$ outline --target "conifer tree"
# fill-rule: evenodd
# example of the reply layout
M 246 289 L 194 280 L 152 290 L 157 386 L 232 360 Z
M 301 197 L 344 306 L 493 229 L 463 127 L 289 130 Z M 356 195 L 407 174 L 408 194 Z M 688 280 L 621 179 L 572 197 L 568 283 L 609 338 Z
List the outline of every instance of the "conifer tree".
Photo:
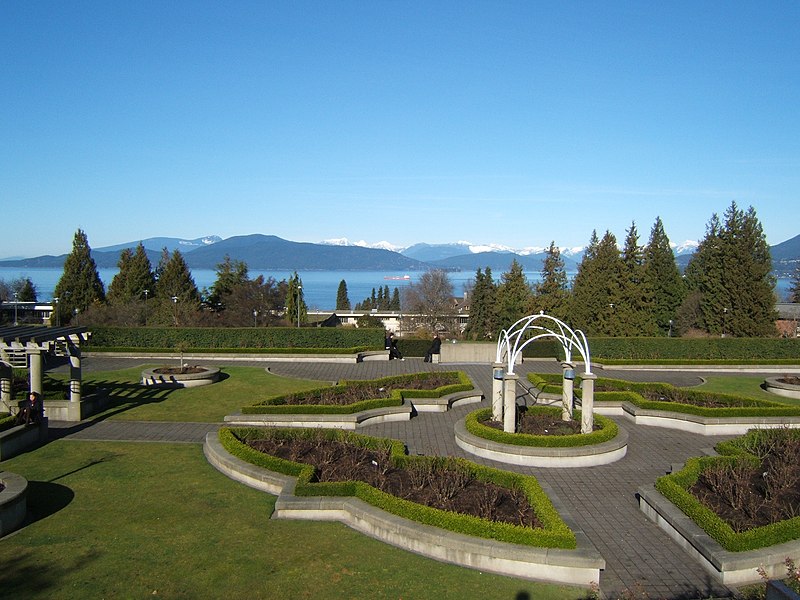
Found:
M 552 240 L 550 245 L 546 252 L 546 256 L 542 262 L 541 281 L 534 286 L 534 312 L 542 311 L 546 314 L 563 320 L 567 318 L 568 310 L 568 280 L 564 263 L 559 249 Z
M 181 253 L 177 249 L 170 255 L 164 247 L 157 271 L 159 275 L 156 289 L 155 308 L 153 322 L 158 323 L 171 323 L 177 326 L 191 321 L 200 304 L 200 295 L 190 271 Z
M 498 332 L 496 310 L 496 285 L 492 278 L 491 269 L 487 266 L 484 273 L 478 268 L 476 274 L 470 301 L 470 309 L 468 321 L 464 332 L 467 339 L 480 340 L 494 338 Z
M 622 329 L 617 311 L 622 297 L 622 287 L 624 275 L 624 267 L 614 235 L 608 231 L 598 243 L 596 232 L 593 232 L 591 241 L 585 252 L 574 281 L 571 305 L 571 313 L 573 320 L 573 327 L 583 330 L 587 335 L 619 335 Z
M 155 292 L 155 280 L 150 261 L 141 242 L 137 246 L 135 252 L 127 248 L 121 252 L 118 264 L 119 270 L 109 286 L 107 298 L 111 304 L 120 305 L 144 299 Z
M 60 323 L 66 324 L 79 312 L 85 311 L 88 307 L 95 303 L 103 303 L 105 299 L 105 290 L 98 273 L 95 261 L 91 256 L 91 251 L 86 234 L 79 228 L 74 235 L 72 251 L 65 260 L 63 273 L 54 290 L 54 296 L 59 298 Z
M 296 270 L 289 279 L 286 300 L 286 318 L 290 326 L 305 323 L 307 320 L 307 307 L 304 298 L 302 285 L 302 281 Z
M 673 332 L 678 310 L 686 295 L 685 287 L 661 219 L 658 217 L 652 227 L 648 243 L 644 250 L 644 268 L 643 279 L 644 283 L 652 293 L 652 300 L 651 313 L 658 331 L 663 335 L 668 335 Z
M 351 311 L 351 304 L 349 299 L 346 281 L 342 279 L 337 289 L 336 308 L 337 311 Z
M 497 289 L 496 296 L 498 326 L 500 330 L 507 329 L 520 319 L 528 315 L 532 309 L 533 294 L 525 276 L 521 265 L 514 258 L 508 272 L 504 272 L 501 276 L 501 282 Z
M 789 291 L 790 293 L 789 298 L 789 302 L 796 303 L 800 303 L 800 265 L 799 263 L 794 272 Z
M 37 290 L 35 285 L 29 277 L 22 277 L 12 281 L 12 289 L 17 292 L 17 301 L 22 302 L 37 302 Z
M 652 311 L 653 305 L 653 289 L 645 278 L 644 249 L 638 244 L 638 232 L 634 222 L 627 231 L 621 257 L 624 268 L 621 283 L 621 296 L 619 304 L 615 309 L 617 320 L 617 328 L 615 335 L 630 336 L 650 336 L 655 335 L 656 331 L 655 319 Z
M 392 297 L 390 304 L 390 310 L 397 311 L 401 311 L 401 296 L 398 288 L 396 286 L 393 290 Z
M 733 201 L 724 216 L 724 225 L 714 214 L 707 226 L 706 235 L 686 269 L 687 284 L 697 297 L 702 321 L 700 325 L 709 333 L 714 335 L 753 336 L 769 336 L 775 333 L 774 287 L 775 283 L 770 252 L 762 227 L 752 207 L 743 212 Z
M 218 264 L 216 268 L 217 277 L 212 287 L 209 295 L 207 299 L 208 304 L 215 310 L 224 310 L 226 305 L 226 300 L 238 287 L 246 285 L 250 281 L 249 274 L 249 269 L 245 261 L 233 260 L 227 253 L 224 257 L 223 262 Z

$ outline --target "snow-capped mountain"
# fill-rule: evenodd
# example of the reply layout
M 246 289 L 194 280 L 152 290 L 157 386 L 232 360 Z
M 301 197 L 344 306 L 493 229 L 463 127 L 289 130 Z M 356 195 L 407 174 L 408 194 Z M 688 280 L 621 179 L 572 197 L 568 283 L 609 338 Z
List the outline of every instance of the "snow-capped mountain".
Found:
M 363 240 L 352 242 L 346 238 L 335 238 L 331 239 L 323 240 L 319 243 L 322 245 L 345 246 L 353 246 L 365 248 L 389 250 L 395 252 L 402 252 L 404 247 L 393 244 L 387 241 L 381 241 L 373 243 L 369 243 Z
M 699 245 L 699 242 L 691 240 L 687 240 L 680 244 L 670 243 L 670 247 L 671 246 L 675 255 L 678 256 L 689 254 L 693 254 L 697 249 Z

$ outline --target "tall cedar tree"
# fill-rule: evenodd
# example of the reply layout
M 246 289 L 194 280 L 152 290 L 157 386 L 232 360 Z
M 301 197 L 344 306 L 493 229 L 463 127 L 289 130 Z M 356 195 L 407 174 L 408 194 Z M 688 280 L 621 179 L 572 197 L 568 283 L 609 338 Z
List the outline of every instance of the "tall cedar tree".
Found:
M 286 318 L 289 325 L 294 326 L 307 322 L 307 307 L 304 298 L 301 279 L 296 270 L 289 279 L 286 300 Z
M 599 242 L 595 231 L 585 251 L 573 284 L 571 311 L 573 318 L 573 327 L 580 329 L 589 335 L 619 335 L 622 329 L 617 310 L 622 298 L 622 285 L 624 278 L 624 267 L 614 235 L 607 231 Z
M 638 232 L 634 221 L 627 231 L 621 257 L 624 268 L 622 276 L 622 293 L 619 305 L 615 306 L 618 328 L 615 334 L 623 336 L 652 336 L 656 334 L 657 329 L 653 312 L 654 297 L 653 290 L 646 279 L 644 273 L 645 269 L 644 250 L 639 244 Z
M 232 260 L 230 256 L 226 254 L 222 263 L 217 264 L 216 270 L 217 276 L 207 299 L 208 304 L 212 310 L 219 311 L 226 309 L 226 299 L 239 287 L 245 285 L 250 281 L 249 276 L 249 270 L 246 262 L 238 260 Z
M 569 296 L 568 279 L 565 268 L 565 264 L 561 256 L 559 249 L 552 240 L 550 245 L 542 262 L 541 281 L 534 286 L 534 312 L 542 311 L 546 314 L 562 320 L 566 319 L 568 315 L 568 300 Z
M 96 264 L 91 255 L 91 251 L 86 234 L 79 228 L 74 235 L 72 252 L 65 259 L 63 273 L 54 290 L 54 297 L 58 297 L 59 322 L 66 325 L 78 311 L 84 311 L 93 304 L 105 302 L 105 290 L 97 270 Z
M 675 324 L 677 312 L 686 295 L 685 287 L 661 219 L 658 216 L 651 230 L 649 241 L 644 250 L 644 266 L 643 281 L 652 294 L 652 303 L 651 310 L 658 332 L 662 335 L 668 335 L 675 332 Z
M 390 310 L 397 311 L 401 311 L 401 298 L 399 290 L 396 286 L 392 293 L 392 298 L 390 302 Z
M 336 311 L 351 311 L 351 304 L 349 299 L 346 281 L 342 279 L 339 284 L 337 291 L 336 304 Z
M 17 292 L 17 301 L 24 302 L 37 302 L 37 290 L 35 285 L 29 277 L 22 277 L 14 280 L 12 283 L 13 290 Z
M 745 337 L 768 336 L 775 334 L 774 288 L 775 284 L 769 247 L 761 225 L 752 206 L 745 211 L 740 210 L 733 201 L 724 216 L 724 226 L 714 214 L 707 227 L 706 237 L 702 240 L 686 271 L 687 284 L 697 295 L 702 320 L 700 324 L 709 334 Z
M 492 276 L 491 269 L 487 266 L 484 273 L 480 268 L 477 269 L 470 302 L 469 318 L 464 333 L 468 339 L 477 340 L 494 339 L 498 332 L 496 309 L 496 286 Z
M 521 265 L 514 258 L 508 272 L 504 272 L 501 276 L 501 282 L 497 289 L 496 297 L 498 326 L 501 330 L 509 328 L 518 320 L 530 314 L 533 303 L 533 294 L 525 276 Z
M 181 253 L 177 249 L 170 255 L 164 247 L 157 270 L 158 278 L 156 290 L 155 306 L 151 323 L 158 323 L 162 324 L 171 323 L 177 325 L 193 322 L 200 304 L 200 295 L 190 271 Z
M 128 247 L 121 252 L 118 264 L 119 270 L 109 286 L 107 297 L 110 304 L 117 305 L 124 305 L 132 302 L 145 300 L 155 294 L 155 278 L 150 261 L 141 241 L 133 252 Z
M 794 272 L 789 291 L 790 293 L 789 298 L 789 302 L 796 303 L 800 303 L 800 263 L 796 268 Z

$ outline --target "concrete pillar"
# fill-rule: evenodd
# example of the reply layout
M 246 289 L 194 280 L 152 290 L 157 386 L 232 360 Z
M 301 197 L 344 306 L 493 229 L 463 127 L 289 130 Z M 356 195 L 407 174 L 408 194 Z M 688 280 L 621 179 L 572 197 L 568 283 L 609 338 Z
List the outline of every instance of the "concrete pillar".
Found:
M 593 412 L 594 380 L 598 377 L 592 373 L 584 373 L 582 376 L 582 408 L 581 433 L 591 433 L 593 429 Z
M 81 356 L 80 347 L 71 345 L 69 349 L 70 371 L 70 402 L 75 402 L 79 403 L 81 400 L 81 383 L 82 379 L 81 374 Z
M 506 433 L 516 433 L 516 386 L 519 375 L 512 373 L 505 373 L 503 379 L 503 395 L 504 401 L 503 428 Z
M 27 348 L 29 368 L 30 386 L 30 391 L 39 393 L 41 395 L 43 391 L 43 374 L 41 350 L 38 346 L 32 345 Z
M 503 418 L 503 379 L 505 374 L 504 363 L 493 363 L 492 368 L 492 419 L 497 422 L 502 422 Z
M 573 363 L 565 361 L 561 363 L 563 372 L 562 385 L 562 421 L 571 421 L 573 414 L 573 394 L 575 367 Z
M 0 378 L 0 412 L 5 412 L 12 413 L 11 409 L 12 401 L 12 379 L 5 377 Z

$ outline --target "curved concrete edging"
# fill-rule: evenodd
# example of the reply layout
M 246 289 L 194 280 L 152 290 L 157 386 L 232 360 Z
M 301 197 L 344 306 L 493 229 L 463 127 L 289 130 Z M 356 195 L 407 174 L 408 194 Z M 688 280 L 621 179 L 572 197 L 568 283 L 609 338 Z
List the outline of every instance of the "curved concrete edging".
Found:
M 610 464 L 624 457 L 627 451 L 628 434 L 623 428 L 618 428 L 619 434 L 611 440 L 599 444 L 571 447 L 540 447 L 505 444 L 485 439 L 470 433 L 466 428 L 465 419 L 460 419 L 454 426 L 456 444 L 465 451 L 480 457 L 508 464 L 536 467 L 586 467 Z
M 421 524 L 382 511 L 356 498 L 328 497 L 298 497 L 293 494 L 296 479 L 267 471 L 240 460 L 227 452 L 219 441 L 217 433 L 211 432 L 205 437 L 204 452 L 210 463 L 224 474 L 249 486 L 278 496 L 273 518 L 339 521 L 360 532 L 391 545 L 438 560 L 493 573 L 524 578 L 573 585 L 588 586 L 599 583 L 600 570 L 605 568 L 605 562 L 583 532 L 577 529 L 562 505 L 548 489 L 548 494 L 564 520 L 575 532 L 579 544 L 576 550 L 541 548 L 506 543 L 467 536 Z
M 779 381 L 780 377 L 771 377 L 765 379 L 765 387 L 766 391 L 784 397 L 795 399 L 800 399 L 800 385 L 787 383 Z
M 800 562 L 800 539 L 756 550 L 743 552 L 732 552 L 725 549 L 671 502 L 656 490 L 654 485 L 642 486 L 638 491 L 640 510 L 692 556 L 711 574 L 721 583 L 736 586 L 764 581 L 757 569 L 763 568 L 768 579 L 781 579 L 786 576 L 786 566 L 784 562 L 787 557 Z
M 410 420 L 415 412 L 445 412 L 455 406 L 482 401 L 483 396 L 480 390 L 474 388 L 464 392 L 458 392 L 435 398 L 422 398 L 406 399 L 403 405 L 383 407 L 347 414 L 309 414 L 293 413 L 241 414 L 227 415 L 224 419 L 226 423 L 239 426 L 285 427 L 309 427 L 354 430 L 358 428 L 381 423 Z
M 146 386 L 167 387 L 197 387 L 211 384 L 217 382 L 220 376 L 220 369 L 216 367 L 207 367 L 203 366 L 204 371 L 199 373 L 181 373 L 161 374 L 156 372 L 156 370 L 164 367 L 157 367 L 143 370 L 141 383 Z
M 0 473 L 0 479 L 4 486 L 0 493 L 0 538 L 20 527 L 26 518 L 27 512 L 27 493 L 28 483 L 26 479 L 14 473 L 4 471 Z
M 673 429 L 707 436 L 724 435 L 742 435 L 755 428 L 800 428 L 800 416 L 750 417 L 705 417 L 683 413 L 641 408 L 630 402 L 612 402 L 607 403 L 595 402 L 594 409 L 597 413 L 608 416 L 622 416 L 638 425 L 645 425 Z

